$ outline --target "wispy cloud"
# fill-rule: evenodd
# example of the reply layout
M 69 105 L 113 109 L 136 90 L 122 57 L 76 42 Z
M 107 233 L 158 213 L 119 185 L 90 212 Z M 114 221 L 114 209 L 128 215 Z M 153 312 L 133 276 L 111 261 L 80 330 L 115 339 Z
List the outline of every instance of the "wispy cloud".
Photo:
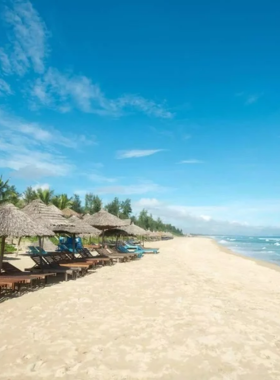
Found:
M 118 151 L 117 154 L 116 158 L 119 159 L 137 158 L 142 157 L 149 156 L 155 154 L 159 152 L 164 151 L 164 149 L 155 149 L 153 150 L 126 150 Z
M 96 144 L 96 140 L 95 136 L 91 136 L 77 135 L 69 133 L 67 135 L 63 134 L 56 129 L 50 126 L 42 126 L 36 123 L 32 122 L 27 122 L 17 117 L 8 114 L 0 109 L 0 127 L 7 131 L 16 133 L 21 134 L 24 136 L 29 136 L 34 142 L 41 143 L 59 145 L 69 148 L 78 148 L 80 144 L 92 145 Z
M 155 103 L 154 101 L 148 100 L 140 96 L 136 95 L 129 94 L 123 96 L 118 99 L 116 99 L 115 103 L 120 109 L 124 109 L 127 107 L 129 107 L 137 109 L 150 116 L 154 116 L 160 118 L 170 119 L 175 115 L 165 109 L 164 105 Z
M 200 164 L 204 163 L 203 161 L 195 159 L 190 159 L 186 160 L 183 160 L 178 163 L 179 164 Z
M 125 95 L 118 98 L 112 99 L 107 98 L 98 85 L 93 83 L 91 79 L 82 75 L 76 75 L 68 73 L 62 73 L 55 68 L 49 68 L 43 77 L 37 79 L 33 85 L 30 92 L 34 103 L 55 109 L 63 113 L 71 111 L 73 107 L 77 108 L 83 112 L 88 113 L 94 113 L 99 115 L 120 116 L 127 110 L 137 110 L 149 116 L 160 118 L 172 118 L 173 114 L 166 109 L 164 105 L 158 104 L 153 101 L 149 100 L 137 95 Z
M 6 81 L 1 78 L 0 79 L 0 96 L 9 95 L 13 94 L 12 93 L 12 91 L 10 86 Z
M 106 176 L 96 173 L 89 173 L 91 174 L 86 174 L 87 178 L 94 182 L 101 183 L 113 183 L 117 181 L 117 178 L 106 177 Z
M 125 94 L 112 99 L 108 97 L 101 91 L 100 86 L 84 75 L 77 75 L 67 72 L 62 72 L 54 67 L 46 68 L 46 59 L 49 52 L 48 41 L 49 33 L 45 24 L 29 0 L 7 0 L 9 5 L 4 8 L 3 18 L 7 26 L 8 44 L 0 48 L 0 64 L 4 75 L 17 75 L 22 77 L 27 73 L 32 71 L 40 76 L 32 80 L 28 91 L 30 108 L 46 107 L 54 109 L 62 113 L 70 112 L 74 108 L 86 113 L 116 117 L 122 116 L 128 112 L 140 112 L 152 117 L 167 119 L 173 118 L 174 114 L 167 109 L 165 105 L 135 94 Z M 10 93 L 9 85 L 2 83 L 0 91 Z
M 0 142 L 0 168 L 9 168 L 13 170 L 12 175 L 19 178 L 32 179 L 37 179 L 54 176 L 66 176 L 76 168 L 65 155 L 59 152 L 59 148 L 79 149 L 81 143 L 84 147 L 85 135 L 62 134 L 57 129 L 39 125 L 36 123 L 28 122 L 10 115 L 0 109 L 0 127 L 1 131 Z M 94 140 L 90 142 L 94 143 Z
M 16 74 L 21 76 L 27 73 L 31 69 L 38 73 L 44 72 L 45 63 L 45 59 L 48 53 L 47 42 L 48 33 L 45 24 L 42 20 L 37 12 L 29 1 L 23 0 L 18 0 L 14 1 L 10 1 L 8 6 L 5 7 L 3 17 L 4 21 L 8 26 L 8 35 L 9 43 L 6 47 L 1 49 L 0 54 L 0 59 L 3 72 L 7 75 L 12 74 Z
M 96 192 L 100 194 L 108 194 L 127 195 L 141 194 L 152 193 L 158 193 L 164 191 L 168 190 L 167 189 L 155 183 L 151 182 L 145 182 L 143 183 L 139 183 L 130 185 L 118 186 L 111 186 L 103 187 L 95 189 Z
M 50 187 L 51 186 L 47 183 L 39 184 L 41 183 L 37 184 L 33 186 L 32 185 L 32 189 L 36 191 L 36 190 L 40 189 L 44 190 L 48 190 Z
M 261 96 L 262 95 L 255 94 L 254 95 L 250 95 L 247 99 L 245 103 L 246 105 L 250 105 L 256 103 L 259 99 Z

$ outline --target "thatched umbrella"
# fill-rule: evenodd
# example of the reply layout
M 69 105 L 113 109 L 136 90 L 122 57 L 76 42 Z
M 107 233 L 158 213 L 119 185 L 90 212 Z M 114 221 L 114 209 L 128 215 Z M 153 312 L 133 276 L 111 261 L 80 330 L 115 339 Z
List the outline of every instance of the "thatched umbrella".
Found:
M 62 210 L 62 215 L 65 217 L 70 218 L 71 216 L 75 216 L 79 218 L 81 217 L 81 215 L 75 211 L 69 208 L 66 208 Z
M 13 205 L 7 204 L 0 208 L 0 236 L 2 237 L 0 255 L 0 273 L 1 271 L 5 246 L 5 240 L 8 236 L 12 237 L 16 237 L 20 238 L 26 236 L 37 236 L 41 237 L 48 236 L 54 236 L 53 231 L 49 230 L 44 226 L 37 222 L 35 222 L 23 212 L 18 209 Z
M 126 225 L 131 225 L 132 223 L 130 218 L 126 219 L 122 219 L 124 223 L 125 221 Z
M 74 215 L 69 218 L 69 221 L 75 225 L 75 226 L 80 228 L 81 232 L 80 233 L 94 236 L 98 236 L 101 234 L 101 230 L 99 230 L 96 228 L 88 224 L 85 220 L 82 220 Z
M 103 231 L 102 243 L 103 241 L 104 243 L 104 231 L 108 229 L 119 227 L 127 226 L 127 222 L 124 221 L 112 214 L 103 209 L 100 210 L 100 211 L 94 214 L 87 218 L 86 217 L 86 222 L 92 226 L 97 228 Z
M 53 207 L 49 207 L 40 200 L 36 199 L 23 208 L 24 212 L 35 221 L 40 223 L 44 225 L 48 228 L 55 232 L 72 232 L 74 227 L 75 226 L 61 215 L 54 211 Z
M 82 219 L 87 221 L 87 220 L 91 218 L 91 216 L 88 212 L 87 214 L 83 215 Z
M 133 236 L 143 236 L 148 235 L 148 231 L 147 231 L 142 228 L 138 226 L 133 223 L 130 225 L 122 228 L 130 235 Z
M 71 222 L 67 219 L 60 215 L 55 211 L 53 207 L 49 207 L 44 204 L 40 199 L 36 199 L 24 207 L 23 211 L 35 221 L 46 226 L 48 228 L 57 233 L 65 233 L 72 234 L 73 238 L 73 249 L 76 242 L 74 242 L 75 234 L 83 233 L 83 229 Z
M 57 214 L 58 215 L 62 216 L 63 215 L 61 210 L 59 208 L 52 204 L 51 204 L 47 206 L 52 212 Z

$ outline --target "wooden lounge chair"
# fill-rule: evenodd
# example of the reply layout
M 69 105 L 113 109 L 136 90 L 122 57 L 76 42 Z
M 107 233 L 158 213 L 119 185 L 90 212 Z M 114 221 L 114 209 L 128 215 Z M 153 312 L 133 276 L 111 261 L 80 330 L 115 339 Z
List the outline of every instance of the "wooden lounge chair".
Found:
M 80 271 L 78 268 L 76 269 L 64 267 L 60 267 L 56 262 L 49 260 L 50 262 L 46 260 L 45 256 L 43 257 L 40 255 L 31 255 L 30 258 L 34 261 L 36 265 L 34 267 L 30 268 L 26 268 L 25 271 L 29 271 L 33 273 L 50 273 L 63 274 L 64 276 L 65 281 L 68 281 L 68 275 L 72 276 L 72 279 L 76 279 Z
M 0 287 L 5 286 L 3 287 L 8 287 L 14 291 L 16 290 L 20 290 L 21 286 L 24 285 L 30 285 L 31 281 L 31 278 L 28 276 L 17 276 L 1 275 L 0 280 Z
M 99 255 L 99 256 L 103 257 L 107 257 L 113 260 L 113 261 L 120 262 L 126 262 L 130 261 L 131 258 L 129 256 L 125 255 L 118 254 L 120 255 L 114 254 L 109 254 L 109 252 L 104 248 L 96 248 L 95 250 Z M 87 253 L 91 254 L 90 252 Z
M 55 253 L 50 253 L 46 255 L 44 255 L 44 259 L 45 257 L 47 261 L 51 259 L 55 262 L 61 266 L 73 268 L 79 268 L 83 269 L 87 271 L 89 268 L 93 266 L 92 262 L 91 264 L 84 262 L 77 262 L 72 259 L 63 252 L 53 252 Z
M 78 253 L 80 256 L 81 257 L 77 257 L 74 253 L 68 251 L 64 252 L 66 255 L 74 261 L 79 262 L 83 262 L 96 265 L 98 264 L 105 265 L 110 265 L 112 264 L 112 260 L 109 260 L 111 259 L 107 257 L 93 256 L 94 255 L 87 256 L 81 251 L 83 250 L 79 250 Z
M 30 277 L 30 279 L 44 279 L 47 284 L 47 278 L 50 276 L 54 276 L 57 274 L 53 273 L 37 273 L 32 274 L 28 272 L 22 271 L 13 265 L 8 262 L 3 262 L 2 264 L 2 268 L 4 271 L 4 273 L 1 273 L 0 277 L 0 279 L 2 275 L 16 276 L 20 276 L 25 275 Z
M 116 248 L 112 247 L 108 248 L 105 248 L 109 254 L 113 254 L 118 255 L 123 254 L 119 252 Z M 122 253 L 124 254 L 131 258 L 133 260 L 137 259 L 138 257 L 138 255 L 132 252 L 128 253 Z
M 96 252 L 98 253 L 98 256 L 96 256 L 92 255 L 90 251 L 86 248 L 81 248 L 83 249 L 78 250 L 78 252 L 84 259 L 91 260 L 97 260 L 101 261 L 105 263 L 106 262 L 110 265 L 112 265 L 115 260 L 116 262 L 116 258 L 112 257 L 111 257 L 108 255 L 100 253 L 101 248 L 96 248 L 95 251 Z

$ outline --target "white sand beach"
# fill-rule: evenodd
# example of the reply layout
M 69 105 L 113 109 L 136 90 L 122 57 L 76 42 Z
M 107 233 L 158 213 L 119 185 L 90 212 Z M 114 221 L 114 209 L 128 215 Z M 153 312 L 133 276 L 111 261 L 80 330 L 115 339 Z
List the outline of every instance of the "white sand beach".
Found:
M 250 379 L 255 380 L 280 379 L 280 272 L 254 262 L 226 252 L 210 240 L 202 238 L 177 238 L 172 241 L 165 241 L 148 244 L 160 247 L 160 255 L 147 255 L 139 261 L 102 268 L 84 278 L 47 287 L 0 304 L 0 379 L 51 379 L 58 378 L 70 380 L 144 379 L 237 380 Z M 23 268 L 31 265 L 29 257 L 23 256 L 24 260 L 11 262 Z

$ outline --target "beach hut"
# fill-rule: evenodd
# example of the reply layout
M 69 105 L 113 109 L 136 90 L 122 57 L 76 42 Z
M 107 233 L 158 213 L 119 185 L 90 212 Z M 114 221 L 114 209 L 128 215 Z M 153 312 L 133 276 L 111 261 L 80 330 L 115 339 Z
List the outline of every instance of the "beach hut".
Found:
M 8 237 L 14 237 L 19 238 L 29 236 L 37 236 L 41 237 L 50 236 L 54 236 L 54 232 L 37 222 L 35 222 L 27 215 L 23 212 L 18 209 L 12 204 L 5 204 L 0 209 L 0 235 L 1 239 L 0 262 L 0 273 L 1 271 L 2 265 L 5 247 L 5 239 Z

